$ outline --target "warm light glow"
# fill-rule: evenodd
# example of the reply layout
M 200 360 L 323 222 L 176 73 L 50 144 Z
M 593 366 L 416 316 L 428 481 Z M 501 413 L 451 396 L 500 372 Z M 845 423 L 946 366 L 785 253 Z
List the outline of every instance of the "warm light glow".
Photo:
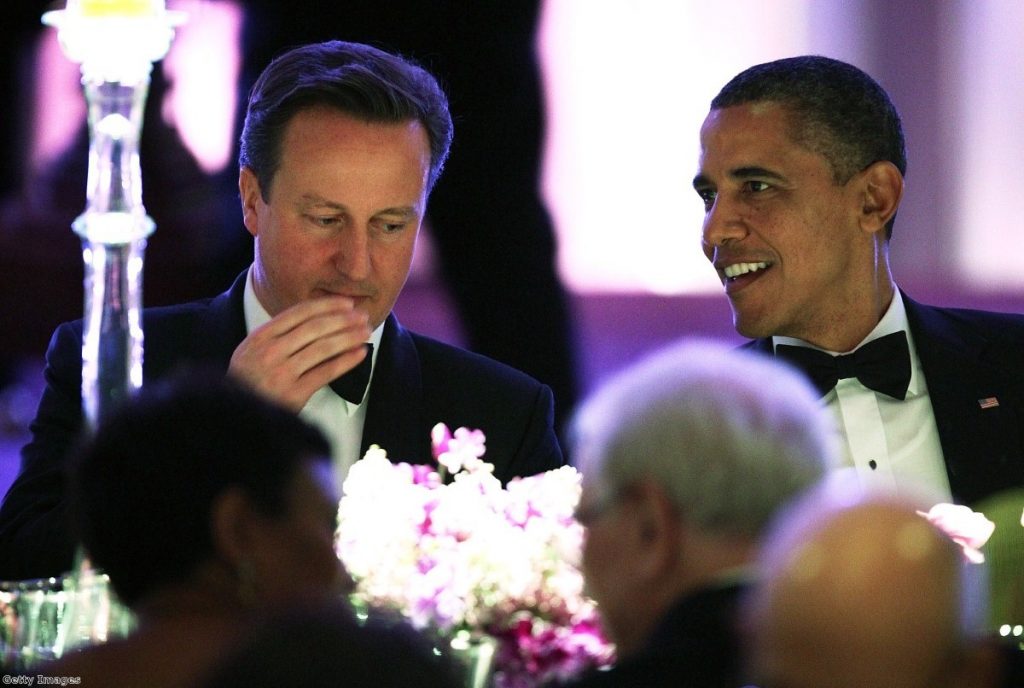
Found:
M 547 0 L 537 45 L 545 70 L 549 122 L 543 189 L 559 235 L 561 276 L 572 289 L 582 292 L 621 291 L 672 294 L 722 291 L 699 246 L 703 208 L 691 185 L 697 168 L 699 130 L 713 96 L 735 74 L 756 63 L 804 53 L 818 53 L 862 64 L 868 39 L 855 28 L 863 24 L 858 3 L 778 0 L 769 3 L 740 0 L 713 4 L 691 0 L 647 0 L 643 2 L 594 2 L 590 0 Z
M 212 174 L 221 171 L 232 162 L 237 87 L 241 66 L 240 44 L 243 10 L 237 2 L 198 0 L 185 0 L 171 4 L 175 9 L 185 11 L 190 21 L 178 29 L 175 40 L 163 64 L 164 74 L 170 84 L 162 104 L 161 114 L 166 123 L 177 130 L 179 137 L 205 173 Z
M 103 17 L 116 16 L 135 17 L 156 14 L 164 9 L 164 0 L 68 0 L 67 11 L 79 11 L 83 17 Z
M 171 2 L 171 9 L 189 17 L 189 21 L 177 29 L 175 39 L 163 63 L 164 76 L 168 84 L 161 107 L 161 115 L 167 125 L 176 129 L 183 144 L 206 174 L 215 174 L 231 164 L 238 79 L 241 67 L 240 44 L 244 9 L 235 1 L 181 0 Z M 85 118 L 85 104 L 82 93 L 80 68 L 62 52 L 56 31 L 42 32 L 35 54 L 36 68 L 33 132 L 29 156 L 33 178 L 39 176 L 66 151 Z
M 1024 114 L 1024 91 L 1019 78 L 1024 62 L 1024 43 L 1020 39 L 1024 18 L 1024 4 L 1014 0 L 992 0 L 978 3 L 954 3 L 948 17 L 955 40 L 948 42 L 952 68 L 949 79 L 957 89 L 953 104 L 949 141 L 960 170 L 956 176 L 955 233 L 958 243 L 955 254 L 962 276 L 974 284 L 993 289 L 1024 288 L 1024 271 L 1020 267 L 1019 250 L 1022 245 L 1018 206 L 1019 191 L 1013 174 L 1024 148 L 1024 130 L 1019 126 Z
M 549 118 L 544 190 L 559 233 L 561 276 L 576 291 L 633 291 L 663 293 L 718 292 L 722 288 L 699 247 L 703 206 L 691 187 L 698 159 L 698 133 L 712 97 L 728 79 L 751 64 L 808 50 L 808 0 L 780 0 L 770 3 L 731 2 L 717 4 L 712 12 L 705 3 L 672 1 L 633 3 L 605 3 L 588 0 L 548 0 L 537 46 L 544 62 Z
M 75 135 L 86 119 L 86 107 L 82 92 L 80 69 L 78 65 L 68 60 L 61 50 L 56 33 L 52 31 L 45 31 L 40 34 L 35 54 L 34 102 L 32 124 L 32 140 L 29 147 L 29 158 L 30 178 L 37 178 L 59 159 L 74 139 Z
M 139 83 L 148 78 L 152 63 L 164 58 L 174 34 L 174 28 L 185 21 L 185 13 L 164 10 L 164 3 L 128 1 L 69 0 L 66 10 L 47 11 L 42 17 L 43 23 L 55 27 L 64 53 L 71 61 L 81 64 L 83 80 L 128 83 Z

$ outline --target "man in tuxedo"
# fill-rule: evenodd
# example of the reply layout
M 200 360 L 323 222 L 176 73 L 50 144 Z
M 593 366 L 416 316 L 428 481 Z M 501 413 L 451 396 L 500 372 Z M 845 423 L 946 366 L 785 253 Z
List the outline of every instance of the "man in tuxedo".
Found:
M 239 187 L 244 224 L 254 238 L 254 262 L 224 294 L 208 300 L 144 311 L 145 380 L 163 378 L 185 363 L 212 363 L 318 426 L 330 440 L 337 473 L 342 476 L 371 443 L 384 447 L 395 460 L 419 463 L 431 462 L 430 431 L 437 422 L 482 429 L 488 437 L 487 457 L 501 481 L 558 467 L 564 462 L 553 429 L 553 400 L 549 388 L 507 366 L 404 330 L 391 311 L 406 279 L 430 191 L 442 171 L 453 133 L 446 98 L 433 76 L 411 62 L 365 45 L 333 41 L 297 47 L 274 60 L 253 86 L 241 139 Z M 65 522 L 63 459 L 81 429 L 81 322 L 59 326 L 47 351 L 46 388 L 23 455 L 22 470 L 0 508 L 0 579 L 58 575 L 69 568 L 74 547 Z
M 866 492 L 850 480 L 831 480 L 813 491 L 785 513 L 772 528 L 758 561 L 762 577 L 740 611 L 749 640 L 748 652 L 751 677 L 757 686 L 794 688 L 886 686 L 892 688 L 941 688 L 1014 686 L 1011 649 L 1004 650 L 985 632 L 984 567 L 968 562 L 952 539 L 916 513 L 918 507 L 898 497 Z
M 621 372 L 583 404 L 575 422 L 574 457 L 584 476 L 577 518 L 586 528 L 582 562 L 587 589 L 599 606 L 603 626 L 617 648 L 617 663 L 611 669 L 583 676 L 577 687 L 619 686 L 729 688 L 740 686 L 740 652 L 734 616 L 736 605 L 750 578 L 749 568 L 761 534 L 780 507 L 821 477 L 834 460 L 836 450 L 830 418 L 818 405 L 813 389 L 797 373 L 761 354 L 739 351 L 720 344 L 683 342 Z
M 824 57 L 804 56 L 753 66 L 732 79 L 714 99 L 701 131 L 701 155 L 694 188 L 704 201 L 703 248 L 723 283 L 739 334 L 756 339 L 748 347 L 783 357 L 803 367 L 819 387 L 825 405 L 834 412 L 844 438 L 845 463 L 855 468 L 865 484 L 909 494 L 923 489 L 932 500 L 973 503 L 995 492 L 1024 484 L 1024 316 L 920 305 L 896 287 L 889 265 L 889 241 L 903 190 L 906 156 L 900 117 L 885 91 L 867 74 L 848 64 Z

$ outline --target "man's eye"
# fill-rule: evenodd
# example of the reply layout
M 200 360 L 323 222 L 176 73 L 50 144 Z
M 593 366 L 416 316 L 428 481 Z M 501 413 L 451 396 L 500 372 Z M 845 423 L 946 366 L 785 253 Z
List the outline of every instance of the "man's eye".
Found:
M 407 221 L 395 222 L 390 222 L 383 220 L 378 220 L 376 224 L 379 231 L 384 234 L 393 234 L 398 233 L 407 227 L 408 223 Z
M 330 227 L 339 224 L 340 220 L 337 216 L 320 216 L 310 215 L 306 217 L 311 223 L 320 227 Z
M 756 193 L 767 191 L 770 187 L 769 183 L 761 181 L 751 180 L 746 182 L 746 186 L 747 190 Z

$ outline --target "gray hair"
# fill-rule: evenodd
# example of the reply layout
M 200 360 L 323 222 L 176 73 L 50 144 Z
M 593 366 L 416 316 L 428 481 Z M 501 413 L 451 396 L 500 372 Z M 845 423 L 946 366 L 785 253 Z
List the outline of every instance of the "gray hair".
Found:
M 574 460 L 585 477 L 609 491 L 621 490 L 643 478 L 657 481 L 686 518 L 705 531 L 757 537 L 784 503 L 816 482 L 836 462 L 836 435 L 831 421 L 811 386 L 796 372 L 762 354 L 737 350 L 712 341 L 690 340 L 660 350 L 614 376 L 580 408 L 573 422 Z

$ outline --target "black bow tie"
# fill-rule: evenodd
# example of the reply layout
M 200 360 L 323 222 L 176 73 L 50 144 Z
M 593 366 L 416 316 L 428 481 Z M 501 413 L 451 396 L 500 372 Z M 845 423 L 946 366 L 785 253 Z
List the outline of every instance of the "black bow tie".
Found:
M 366 343 L 367 353 L 364 359 L 354 368 L 328 384 L 334 392 L 347 401 L 357 405 L 361 403 L 371 375 L 372 365 L 373 344 Z
M 911 376 L 910 356 L 905 331 L 900 331 L 874 340 L 864 345 L 851 354 L 834 356 L 824 352 L 806 347 L 785 345 L 776 346 L 775 355 L 788 361 L 805 372 L 823 396 L 834 388 L 839 379 L 855 377 L 866 387 L 900 400 L 905 399 Z

